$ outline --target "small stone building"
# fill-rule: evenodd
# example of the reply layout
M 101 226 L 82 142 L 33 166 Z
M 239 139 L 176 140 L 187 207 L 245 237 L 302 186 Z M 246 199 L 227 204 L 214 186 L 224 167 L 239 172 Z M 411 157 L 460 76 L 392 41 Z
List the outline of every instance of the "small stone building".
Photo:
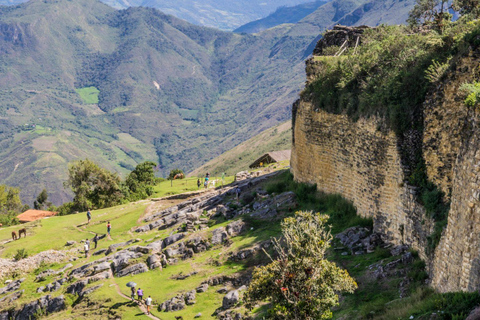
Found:
M 290 160 L 291 152 L 291 150 L 284 150 L 280 151 L 277 151 L 269 152 L 263 155 L 252 163 L 249 167 L 250 168 L 257 168 L 261 166 L 261 164 L 264 165 L 278 162 L 286 160 Z
M 29 209 L 21 214 L 17 216 L 17 217 L 21 223 L 24 223 L 33 221 L 57 215 L 57 212 L 48 211 L 40 210 Z

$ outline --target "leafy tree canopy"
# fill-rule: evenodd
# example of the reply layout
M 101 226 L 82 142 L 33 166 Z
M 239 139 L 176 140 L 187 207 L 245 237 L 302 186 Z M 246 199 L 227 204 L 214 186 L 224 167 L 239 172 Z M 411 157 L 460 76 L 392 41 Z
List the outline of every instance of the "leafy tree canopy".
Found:
M 20 190 L 19 188 L 10 187 L 6 185 L 0 185 L 0 214 L 17 213 L 21 213 L 23 206 L 19 196 Z
M 73 201 L 74 207 L 78 210 L 86 210 L 91 207 L 100 208 L 109 207 L 120 203 L 124 196 L 121 190 L 120 179 L 118 175 L 100 167 L 91 160 L 87 159 L 73 162 L 69 164 L 68 173 L 68 180 L 64 183 L 65 187 L 70 187 L 75 195 Z
M 46 189 L 44 188 L 38 196 L 34 202 L 34 208 L 38 210 L 41 210 L 49 207 L 52 205 L 51 202 L 48 202 L 48 194 Z
M 150 161 L 146 161 L 137 165 L 135 169 L 128 175 L 125 181 L 125 184 L 128 190 L 124 190 L 127 192 L 126 197 L 132 201 L 145 198 L 153 194 L 153 190 L 152 186 L 155 185 L 155 181 L 154 168 L 158 165 L 155 163 Z

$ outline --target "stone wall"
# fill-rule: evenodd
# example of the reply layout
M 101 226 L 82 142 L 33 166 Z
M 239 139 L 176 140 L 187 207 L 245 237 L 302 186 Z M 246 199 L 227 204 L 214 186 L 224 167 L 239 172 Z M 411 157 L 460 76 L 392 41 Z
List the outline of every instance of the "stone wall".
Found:
M 426 258 L 425 252 L 427 237 L 432 229 L 432 223 L 426 216 L 422 207 L 415 202 L 415 190 L 404 183 L 404 175 L 397 146 L 397 139 L 393 132 L 383 133 L 377 129 L 379 124 L 376 119 L 364 119 L 354 122 L 344 115 L 330 114 L 320 109 L 315 109 L 310 102 L 299 100 L 294 107 L 294 142 L 292 150 L 291 167 L 296 180 L 301 182 L 316 183 L 319 190 L 329 193 L 338 193 L 352 201 L 361 216 L 374 218 L 374 230 L 382 234 L 383 240 L 396 244 L 407 244 L 419 250 L 422 257 Z
M 456 291 L 475 291 L 480 289 L 480 136 L 478 112 L 466 107 L 463 101 L 465 96 L 459 91 L 459 86 L 466 82 L 472 83 L 478 76 L 478 66 L 479 52 L 473 52 L 459 60 L 456 65 L 456 70 L 445 79 L 428 98 L 425 104 L 425 121 L 424 152 L 429 178 L 442 188 L 451 201 L 447 228 L 444 233 L 435 253 L 432 272 L 432 285 L 441 292 Z
M 319 190 L 330 193 L 339 193 L 354 203 L 360 215 L 374 218 L 374 229 L 383 235 L 384 240 L 396 244 L 404 243 L 418 250 L 422 258 L 426 260 L 433 287 L 442 292 L 453 291 L 475 291 L 480 289 L 480 120 L 479 111 L 465 107 L 464 96 L 458 88 L 463 84 L 480 78 L 479 62 L 480 50 L 475 50 L 455 62 L 455 71 L 449 73 L 441 83 L 436 84 L 424 103 L 424 129 L 421 143 L 429 180 L 435 183 L 445 194 L 446 200 L 451 201 L 447 226 L 433 256 L 426 257 L 427 236 L 433 231 L 433 222 L 426 217 L 424 209 L 415 200 L 415 188 L 407 186 L 405 175 L 408 169 L 403 167 L 400 154 L 401 145 L 394 133 L 378 129 L 383 127 L 380 118 L 361 119 L 355 122 L 344 115 L 331 114 L 317 108 L 305 97 L 295 103 L 293 107 L 293 140 L 291 169 L 297 181 L 317 184 Z M 314 58 L 307 60 L 307 82 L 315 80 L 323 62 Z M 332 43 L 336 44 L 342 42 L 337 31 Z M 321 42 L 316 48 L 323 49 Z

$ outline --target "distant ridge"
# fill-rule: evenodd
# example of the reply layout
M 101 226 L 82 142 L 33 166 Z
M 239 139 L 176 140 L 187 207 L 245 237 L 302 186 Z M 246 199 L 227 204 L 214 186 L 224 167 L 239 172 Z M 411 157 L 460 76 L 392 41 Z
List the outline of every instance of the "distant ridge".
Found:
M 288 7 L 282 7 L 278 8 L 275 12 L 264 18 L 250 22 L 234 30 L 234 32 L 241 33 L 257 33 L 264 30 L 281 24 L 290 23 L 295 23 L 299 21 L 315 11 L 317 9 L 328 2 L 323 0 L 317 0 L 317 1 L 300 4 L 296 6 Z

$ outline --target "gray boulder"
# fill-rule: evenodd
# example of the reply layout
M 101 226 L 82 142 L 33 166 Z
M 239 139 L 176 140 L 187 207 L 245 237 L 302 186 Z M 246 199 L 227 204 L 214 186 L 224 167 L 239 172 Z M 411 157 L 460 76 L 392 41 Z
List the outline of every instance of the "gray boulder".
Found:
M 148 268 L 146 264 L 144 263 L 139 263 L 134 265 L 126 267 L 119 272 L 117 274 L 118 277 L 123 277 L 129 275 L 133 275 L 146 272 L 148 271 Z
M 149 267 L 151 270 L 159 268 L 161 271 L 162 267 L 162 264 L 160 259 L 158 255 L 154 254 L 152 255 L 150 255 L 147 259 L 147 263 Z
M 240 299 L 238 290 L 234 290 L 229 292 L 224 296 L 222 304 L 223 309 L 229 309 L 233 307 L 238 303 Z
M 209 286 L 208 283 L 203 283 L 198 287 L 196 288 L 196 292 L 198 293 L 202 293 L 207 291 Z
M 111 274 L 111 271 L 104 271 L 104 272 L 96 274 L 95 275 L 88 278 L 88 283 L 90 283 L 103 280 L 110 278 Z
M 196 303 L 196 295 L 195 290 L 194 290 L 187 292 L 184 297 L 186 305 L 192 305 Z
M 102 272 L 106 271 L 110 271 L 110 264 L 107 262 L 103 262 L 93 267 L 93 274 L 101 273 Z
M 185 306 L 185 301 L 183 293 L 173 298 L 164 302 L 159 306 L 159 310 L 166 312 L 176 311 L 184 309 L 186 305 Z
M 52 299 L 48 302 L 47 312 L 50 313 L 56 312 L 61 310 L 65 309 L 66 305 L 65 304 L 65 300 L 63 295 L 60 296 Z
M 224 241 L 228 239 L 228 234 L 225 228 L 223 227 L 221 227 L 214 230 L 213 229 L 212 244 L 214 245 L 223 243 Z
M 184 238 L 185 236 L 185 234 L 183 233 L 176 233 L 178 234 L 174 234 L 164 239 L 162 245 L 162 249 Z
M 244 221 L 242 220 L 237 220 L 227 225 L 226 230 L 229 236 L 230 235 L 232 237 L 236 236 L 242 232 L 246 230 L 246 225 Z
M 85 288 L 88 283 L 88 280 L 84 279 L 76 282 L 67 287 L 66 292 L 66 293 L 73 294 L 78 294 Z

